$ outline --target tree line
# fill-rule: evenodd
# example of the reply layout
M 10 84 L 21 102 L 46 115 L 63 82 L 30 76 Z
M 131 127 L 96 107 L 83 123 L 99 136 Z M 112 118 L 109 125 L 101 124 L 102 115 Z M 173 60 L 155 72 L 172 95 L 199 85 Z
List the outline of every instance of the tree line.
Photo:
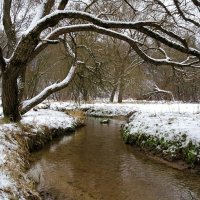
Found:
M 124 95 L 130 96 L 137 93 L 138 98 L 150 98 L 154 96 L 165 95 L 169 98 L 182 99 L 192 98 L 198 100 L 199 91 L 197 86 L 199 81 L 198 71 L 200 54 L 198 37 L 199 33 L 199 13 L 200 3 L 196 0 L 143 0 L 110 0 L 106 1 L 100 0 L 81 1 L 59 0 L 43 0 L 39 1 L 27 0 L 3 0 L 1 7 L 1 36 L 0 61 L 2 84 L 2 103 L 4 116 L 12 121 L 18 121 L 23 114 L 50 96 L 58 94 L 60 90 L 67 88 L 67 91 L 77 99 L 81 95 L 86 101 L 91 94 L 95 97 L 109 95 L 111 102 L 117 91 L 118 101 L 121 102 Z M 54 52 L 52 57 L 48 59 L 48 52 Z M 148 86 L 152 91 L 147 91 Z M 138 92 L 132 92 L 130 88 Z M 51 73 L 54 67 L 55 72 Z

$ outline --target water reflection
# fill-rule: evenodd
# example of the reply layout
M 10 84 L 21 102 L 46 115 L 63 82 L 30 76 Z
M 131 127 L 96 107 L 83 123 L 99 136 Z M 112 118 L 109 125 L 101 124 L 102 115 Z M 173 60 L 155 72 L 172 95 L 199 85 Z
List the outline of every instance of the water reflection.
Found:
M 101 124 L 98 119 L 89 118 L 87 127 L 80 128 L 75 135 L 63 137 L 61 140 L 53 144 L 48 148 L 34 154 L 33 155 L 34 162 L 29 174 L 39 174 L 40 183 L 37 190 L 45 192 L 45 199 L 61 199 L 88 200 L 92 199 L 117 200 L 189 200 L 193 198 L 200 199 L 200 187 L 199 189 L 200 180 L 200 176 L 191 175 L 172 169 L 160 164 L 150 161 L 144 156 L 133 151 L 133 149 L 123 143 L 120 134 L 120 121 L 112 120 L 110 124 Z

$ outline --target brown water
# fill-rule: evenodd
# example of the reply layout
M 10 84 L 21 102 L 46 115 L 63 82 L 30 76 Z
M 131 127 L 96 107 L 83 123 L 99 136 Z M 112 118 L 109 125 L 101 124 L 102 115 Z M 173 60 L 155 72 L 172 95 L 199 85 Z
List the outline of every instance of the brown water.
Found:
M 52 144 L 45 149 L 32 155 L 34 161 L 29 173 L 40 181 L 38 189 L 41 193 L 45 195 L 45 199 L 72 200 L 91 200 L 95 199 L 102 200 L 193 200 L 200 199 L 200 176 L 188 174 L 177 170 L 172 169 L 164 165 L 149 160 L 146 156 L 142 156 L 136 152 L 129 146 L 123 143 L 120 132 L 120 127 L 121 121 L 113 120 L 109 124 L 100 124 L 100 119 L 88 118 L 87 126 L 78 130 L 74 135 L 66 136 Z

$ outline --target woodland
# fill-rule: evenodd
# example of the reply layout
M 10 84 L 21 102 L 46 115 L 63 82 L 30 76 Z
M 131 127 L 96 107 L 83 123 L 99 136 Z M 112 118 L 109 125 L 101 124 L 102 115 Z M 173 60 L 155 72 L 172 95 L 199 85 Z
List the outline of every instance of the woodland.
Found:
M 94 99 L 110 99 L 111 103 L 115 100 L 120 103 L 125 99 L 166 100 L 190 102 L 198 102 L 200 97 L 199 84 L 200 80 L 199 65 L 200 61 L 199 38 L 199 31 L 200 23 L 199 18 L 200 4 L 198 0 L 111 0 L 36 0 L 1 0 L 0 56 L 2 99 L 3 112 L 5 117 L 12 121 L 19 121 L 22 115 L 46 99 L 79 101 L 83 100 L 87 102 Z

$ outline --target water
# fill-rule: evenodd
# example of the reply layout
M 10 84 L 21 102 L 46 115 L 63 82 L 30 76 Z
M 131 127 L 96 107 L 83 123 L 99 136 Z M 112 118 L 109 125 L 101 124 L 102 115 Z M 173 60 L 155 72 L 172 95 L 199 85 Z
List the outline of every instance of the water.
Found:
M 200 199 L 200 176 L 190 174 L 172 169 L 162 164 L 157 163 L 150 160 L 145 156 L 140 153 L 134 152 L 133 148 L 123 143 L 120 132 L 120 125 L 123 121 L 113 120 L 109 124 L 100 124 L 100 119 L 89 118 L 87 122 L 87 126 L 80 129 L 74 135 L 66 136 L 47 147 L 43 150 L 32 154 L 33 163 L 31 168 L 29 174 L 39 181 L 38 190 L 44 195 L 44 199 L 71 200 L 91 200 L 95 199 L 102 200 L 193 200 Z

